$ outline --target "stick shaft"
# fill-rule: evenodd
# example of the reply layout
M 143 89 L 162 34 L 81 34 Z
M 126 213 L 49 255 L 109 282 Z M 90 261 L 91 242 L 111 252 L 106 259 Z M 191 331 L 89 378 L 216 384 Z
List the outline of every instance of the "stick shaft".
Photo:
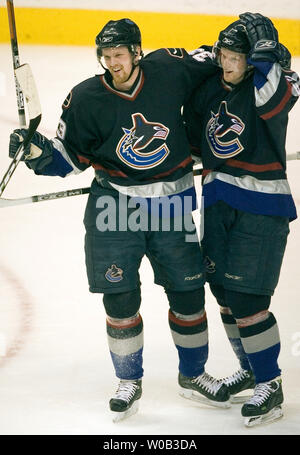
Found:
M 8 199 L 0 198 L 0 208 L 4 208 L 4 207 L 20 205 L 38 202 L 61 199 L 72 196 L 87 194 L 91 191 L 89 187 L 82 188 L 62 191 L 60 192 L 56 192 L 45 194 L 36 195 L 28 197 L 22 198 L 12 199 Z M 296 160 L 300 160 L 300 151 L 299 151 L 292 154 L 287 155 L 287 160 L 290 161 Z M 193 174 L 197 176 L 202 174 L 203 169 L 194 169 Z
M 13 62 L 13 66 L 14 70 L 20 66 L 20 63 L 18 45 L 16 28 L 14 8 L 13 0 L 7 0 L 7 7 L 9 26 L 11 45 L 12 54 Z M 15 80 L 16 93 L 17 99 L 18 110 L 19 120 L 20 127 L 26 127 L 26 122 L 24 102 L 24 98 L 23 93 L 17 80 L 16 76 L 14 76 Z
M 0 198 L 0 208 L 6 207 L 26 204 L 45 201 L 60 199 L 68 197 L 76 196 L 90 193 L 90 187 L 84 187 L 86 188 L 81 188 L 51 193 L 36 195 L 28 197 L 16 199 L 4 199 Z

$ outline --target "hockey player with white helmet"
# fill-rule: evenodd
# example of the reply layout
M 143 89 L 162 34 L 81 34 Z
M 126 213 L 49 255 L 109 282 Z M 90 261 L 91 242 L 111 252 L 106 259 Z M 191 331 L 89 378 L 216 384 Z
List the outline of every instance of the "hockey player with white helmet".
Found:
M 283 397 L 281 371 L 278 365 L 280 338 L 276 318 L 269 310 L 272 296 L 278 281 L 289 229 L 289 222 L 298 217 L 287 179 L 285 143 L 289 112 L 299 96 L 299 77 L 290 67 L 291 53 L 278 41 L 278 33 L 270 19 L 258 13 L 246 12 L 219 34 L 219 38 L 213 49 L 219 72 L 203 84 L 193 95 L 184 112 L 188 135 L 195 154 L 196 147 L 202 159 L 203 167 L 204 225 L 203 251 L 207 267 L 207 282 L 220 307 L 221 317 L 228 337 L 240 364 L 240 370 L 223 380 L 229 388 L 233 401 L 239 402 L 238 393 L 247 389 L 254 389 L 253 396 L 243 404 L 241 412 L 247 427 L 275 420 L 283 415 L 282 408 Z

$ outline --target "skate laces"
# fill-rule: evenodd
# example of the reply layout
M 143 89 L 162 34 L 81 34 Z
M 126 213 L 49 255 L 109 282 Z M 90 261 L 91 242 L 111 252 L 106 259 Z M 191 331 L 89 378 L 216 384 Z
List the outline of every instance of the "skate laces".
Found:
M 128 381 L 120 381 L 118 388 L 114 397 L 114 399 L 119 399 L 127 402 L 128 403 L 134 395 L 138 387 L 137 383 Z
M 191 382 L 195 383 L 213 395 L 216 395 L 222 384 L 220 381 L 212 377 L 206 373 L 204 373 L 199 376 L 193 379 L 192 380 Z
M 247 404 L 251 404 L 257 406 L 259 406 L 264 403 L 264 402 L 271 394 L 277 390 L 279 386 L 278 385 L 276 381 L 277 388 L 274 391 L 274 389 L 271 385 L 271 383 L 263 383 L 256 385 L 255 389 L 254 390 L 254 394 L 252 398 L 248 401 L 247 400 Z
M 230 386 L 236 384 L 240 382 L 247 377 L 248 377 L 248 373 L 247 370 L 241 369 L 238 370 L 238 371 L 229 376 L 222 379 L 221 378 L 221 382 L 225 384 L 226 386 Z

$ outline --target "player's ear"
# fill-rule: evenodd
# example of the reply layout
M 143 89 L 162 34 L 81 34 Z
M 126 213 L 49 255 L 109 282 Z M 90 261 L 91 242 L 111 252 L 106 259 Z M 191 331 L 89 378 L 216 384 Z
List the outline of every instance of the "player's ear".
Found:
M 137 45 L 135 47 L 134 54 L 134 58 L 136 64 L 138 61 L 142 56 L 142 51 L 141 46 Z

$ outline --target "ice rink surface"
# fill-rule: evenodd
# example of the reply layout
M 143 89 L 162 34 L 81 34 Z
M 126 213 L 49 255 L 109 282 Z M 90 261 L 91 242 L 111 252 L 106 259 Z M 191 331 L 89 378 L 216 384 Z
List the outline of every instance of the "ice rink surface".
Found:
M 234 405 L 228 410 L 213 408 L 183 399 L 178 394 L 177 379 L 178 363 L 168 324 L 168 304 L 163 289 L 153 284 L 153 274 L 148 261 L 143 260 L 141 270 L 143 304 L 141 308 L 145 334 L 143 395 L 138 414 L 119 424 L 112 424 L 107 402 L 114 392 L 116 384 L 106 340 L 105 318 L 101 295 L 89 294 L 86 276 L 83 247 L 84 230 L 82 221 L 87 195 L 60 200 L 0 209 L 0 435 L 229 435 L 300 435 L 300 308 L 299 304 L 300 284 L 299 273 L 300 233 L 299 220 L 290 224 L 291 231 L 280 280 L 271 308 L 277 318 L 281 334 L 282 346 L 280 357 L 285 397 L 284 418 L 273 424 L 247 430 L 243 425 L 239 405 Z M 21 63 L 29 62 L 33 71 L 41 100 L 43 116 L 39 131 L 49 138 L 54 137 L 63 101 L 72 86 L 94 74 L 97 68 L 94 49 L 82 47 L 58 47 L 20 46 Z M 10 45 L 1 44 L 0 49 L 0 75 L 1 79 L 0 102 L 0 173 L 2 177 L 10 162 L 7 155 L 9 134 L 18 124 Z M 37 177 L 21 163 L 3 195 L 7 199 L 89 186 L 93 176 L 92 170 L 68 179 Z M 238 366 L 225 335 L 215 301 L 207 289 L 206 296 L 210 341 L 210 353 L 206 371 L 217 377 L 224 377 L 236 370 Z M 300 149 L 299 138 L 300 101 L 291 112 L 287 141 L 287 152 L 292 153 Z M 300 207 L 300 162 L 293 161 L 288 163 L 289 180 L 299 211 Z M 300 72 L 300 59 L 293 59 L 293 68 Z

